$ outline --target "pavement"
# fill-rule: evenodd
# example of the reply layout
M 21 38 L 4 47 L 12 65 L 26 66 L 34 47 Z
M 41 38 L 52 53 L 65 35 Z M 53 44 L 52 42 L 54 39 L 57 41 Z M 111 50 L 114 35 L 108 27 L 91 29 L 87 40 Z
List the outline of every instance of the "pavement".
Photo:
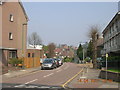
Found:
M 88 64 L 89 65 L 85 64 L 87 65 L 83 64 L 85 65 L 79 65 L 83 67 L 84 66 L 85 67 L 83 72 L 82 72 L 74 79 L 66 85 L 66 88 L 120 88 L 117 82 L 113 82 L 112 80 L 107 80 L 99 78 L 99 76 L 100 70 L 98 69 L 94 69 L 93 70 L 92 65 Z
M 41 66 L 39 67 L 33 68 L 29 68 L 21 70 L 15 71 L 9 71 L 8 73 L 1 75 L 0 76 L 1 78 L 2 76 L 2 81 L 4 81 L 10 78 L 14 78 L 20 76 L 34 72 L 41 70 Z

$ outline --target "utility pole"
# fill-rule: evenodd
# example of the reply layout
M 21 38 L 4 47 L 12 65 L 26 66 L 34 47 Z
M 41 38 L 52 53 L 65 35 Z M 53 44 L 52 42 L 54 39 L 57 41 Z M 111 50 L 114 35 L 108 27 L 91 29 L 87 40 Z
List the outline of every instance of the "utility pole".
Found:
M 84 52 L 84 47 L 83 49 L 83 62 L 85 57 Z
M 106 81 L 107 79 L 107 62 L 108 54 L 106 52 Z

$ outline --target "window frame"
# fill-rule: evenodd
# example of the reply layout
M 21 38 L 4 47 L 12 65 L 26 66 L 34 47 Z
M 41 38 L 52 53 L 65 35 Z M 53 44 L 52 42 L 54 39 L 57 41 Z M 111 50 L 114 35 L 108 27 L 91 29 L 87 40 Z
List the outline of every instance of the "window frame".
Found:
M 11 14 L 10 13 L 9 20 L 10 22 L 14 22 L 14 16 Z
M 9 32 L 9 40 L 13 40 L 13 33 L 11 32 Z
M 31 56 L 31 53 L 28 53 L 28 58 L 32 57 Z
M 9 58 L 17 58 L 17 51 L 11 51 L 10 49 L 9 54 Z M 13 53 L 15 53 L 15 56 L 14 54 L 15 57 L 13 57 Z M 10 56 L 10 54 L 11 54 L 11 55 Z

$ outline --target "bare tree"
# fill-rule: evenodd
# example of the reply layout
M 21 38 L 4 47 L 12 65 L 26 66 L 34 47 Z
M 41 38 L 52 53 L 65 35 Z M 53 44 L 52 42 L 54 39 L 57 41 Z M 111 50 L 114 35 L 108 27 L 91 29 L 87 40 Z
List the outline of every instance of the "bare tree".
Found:
M 97 60 L 96 62 L 97 56 L 97 40 L 99 37 L 99 28 L 96 26 L 92 26 L 90 29 L 89 36 L 91 40 L 92 44 L 92 49 L 93 55 L 92 56 L 93 64 L 93 68 L 97 68 Z
M 28 38 L 28 42 L 29 44 L 34 46 L 35 49 L 36 45 L 41 45 L 42 43 L 42 41 L 38 34 L 35 32 L 33 32 Z
M 57 46 L 53 43 L 50 43 L 48 46 L 48 56 L 47 54 L 48 58 L 53 58 L 55 54 L 54 51 L 56 47 Z

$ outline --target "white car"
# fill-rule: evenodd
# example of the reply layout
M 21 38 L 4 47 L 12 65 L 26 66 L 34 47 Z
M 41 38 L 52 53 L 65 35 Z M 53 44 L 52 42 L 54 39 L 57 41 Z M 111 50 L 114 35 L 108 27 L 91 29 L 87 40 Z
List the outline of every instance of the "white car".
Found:
M 62 59 L 58 59 L 59 63 L 59 65 L 60 67 L 63 63 Z
M 42 70 L 45 69 L 52 69 L 56 68 L 56 64 L 54 60 L 52 59 L 45 59 L 42 64 L 41 68 Z

